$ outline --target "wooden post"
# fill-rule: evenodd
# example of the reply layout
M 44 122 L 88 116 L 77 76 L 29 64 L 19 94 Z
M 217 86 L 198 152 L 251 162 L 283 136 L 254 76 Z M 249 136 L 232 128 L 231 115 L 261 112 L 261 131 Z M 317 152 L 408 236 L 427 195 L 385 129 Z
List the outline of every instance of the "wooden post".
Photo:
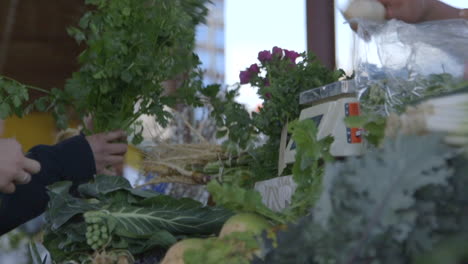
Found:
M 308 50 L 316 54 L 319 60 L 326 66 L 331 69 L 336 68 L 335 53 L 335 31 L 334 0 L 306 0 L 307 18 L 307 42 Z

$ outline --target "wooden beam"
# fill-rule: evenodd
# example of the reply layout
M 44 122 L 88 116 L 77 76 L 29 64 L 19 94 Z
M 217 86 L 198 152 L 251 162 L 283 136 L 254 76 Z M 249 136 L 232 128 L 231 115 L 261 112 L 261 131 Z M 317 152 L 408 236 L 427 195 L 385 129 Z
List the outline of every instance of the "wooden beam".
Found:
M 307 18 L 307 42 L 308 50 L 316 54 L 319 60 L 326 66 L 331 69 L 336 68 L 335 51 L 335 31 L 334 0 L 306 0 Z
M 67 33 L 67 27 L 76 25 L 85 11 L 85 1 L 53 0 L 42 1 L 32 0 L 18 0 L 14 22 L 7 50 L 3 67 L 0 73 L 24 83 L 40 87 L 44 89 L 63 88 L 67 79 L 78 69 L 77 57 L 83 49 Z M 0 29 L 4 28 L 7 22 L 5 18 L 10 11 L 9 1 L 0 1 Z M 42 94 L 33 92 L 29 95 L 33 100 Z M 0 33 L 0 44 L 4 37 Z

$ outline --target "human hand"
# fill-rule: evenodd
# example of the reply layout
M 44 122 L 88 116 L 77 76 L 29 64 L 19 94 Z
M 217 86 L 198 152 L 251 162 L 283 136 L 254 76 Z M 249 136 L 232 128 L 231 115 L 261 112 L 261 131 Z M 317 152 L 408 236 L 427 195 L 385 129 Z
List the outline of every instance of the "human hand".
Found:
M 404 21 L 408 23 L 418 23 L 424 21 L 429 11 L 432 0 L 377 0 L 385 6 L 386 10 L 386 19 L 398 19 Z
M 89 131 L 93 131 L 94 130 L 94 126 L 92 116 L 90 115 L 88 115 L 83 118 L 83 124 L 85 129 Z
M 102 174 L 114 176 L 118 174 L 116 170 L 118 170 L 123 166 L 124 160 L 124 156 L 128 148 L 127 144 L 121 143 L 113 143 L 120 140 L 126 140 L 126 136 L 125 132 L 121 131 L 112 131 L 112 132 L 96 134 L 86 137 L 86 141 L 87 140 L 92 150 L 94 156 L 97 174 Z
M 16 140 L 12 139 L 0 139 L 0 192 L 7 193 L 13 193 L 16 188 L 15 184 L 25 184 L 31 182 L 31 175 L 39 172 L 41 168 L 39 163 L 36 161 L 25 157 L 22 152 L 20 144 Z

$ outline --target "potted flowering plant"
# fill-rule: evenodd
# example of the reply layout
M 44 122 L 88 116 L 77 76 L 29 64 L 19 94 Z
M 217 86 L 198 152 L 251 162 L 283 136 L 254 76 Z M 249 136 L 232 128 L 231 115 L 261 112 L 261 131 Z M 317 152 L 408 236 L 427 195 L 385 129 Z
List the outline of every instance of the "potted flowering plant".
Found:
M 254 125 L 260 132 L 270 137 L 273 142 L 278 142 L 281 134 L 281 130 L 288 120 L 291 121 L 297 119 L 300 113 L 299 100 L 299 96 L 301 92 L 312 88 L 322 86 L 337 81 L 340 77 L 344 76 L 344 72 L 340 70 L 333 71 L 326 68 L 316 59 L 315 55 L 306 52 L 300 53 L 278 47 L 273 47 L 272 51 L 266 50 L 258 52 L 258 62 L 251 65 L 239 74 L 240 81 L 240 85 L 249 84 L 253 87 L 258 88 L 257 93 L 264 101 L 258 112 L 252 114 Z
M 216 119 L 219 137 L 227 136 L 226 144 L 236 145 L 251 157 L 248 167 L 254 178 L 243 179 L 239 185 L 252 187 L 255 182 L 272 178 L 278 175 L 278 165 L 279 149 L 283 127 L 290 121 L 298 119 L 300 113 L 299 96 L 301 92 L 316 87 L 325 85 L 336 81 L 344 75 L 342 70 L 330 70 L 322 65 L 313 54 L 304 52 L 302 53 L 278 47 L 258 52 L 258 62 L 251 65 L 239 73 L 240 84 L 232 89 L 228 90 L 224 96 L 217 96 L 220 87 L 208 87 L 201 92 L 208 97 L 213 108 L 212 116 Z M 235 101 L 241 85 L 249 85 L 257 89 L 257 93 L 264 102 L 257 112 L 249 113 L 244 106 Z M 283 172 L 290 173 L 292 168 L 288 168 Z M 258 137 L 265 134 L 266 137 Z M 262 144 L 258 143 L 261 138 Z

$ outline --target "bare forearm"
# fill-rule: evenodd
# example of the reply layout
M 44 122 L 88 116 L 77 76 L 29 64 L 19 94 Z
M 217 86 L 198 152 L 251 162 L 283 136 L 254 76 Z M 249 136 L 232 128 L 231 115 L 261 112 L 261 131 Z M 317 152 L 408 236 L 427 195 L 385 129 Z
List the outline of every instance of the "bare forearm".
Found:
M 423 21 L 441 20 L 448 19 L 453 19 L 462 18 L 463 14 L 466 17 L 463 13 L 461 9 L 456 8 L 437 0 L 426 0 L 428 5 L 427 12 L 423 17 Z

